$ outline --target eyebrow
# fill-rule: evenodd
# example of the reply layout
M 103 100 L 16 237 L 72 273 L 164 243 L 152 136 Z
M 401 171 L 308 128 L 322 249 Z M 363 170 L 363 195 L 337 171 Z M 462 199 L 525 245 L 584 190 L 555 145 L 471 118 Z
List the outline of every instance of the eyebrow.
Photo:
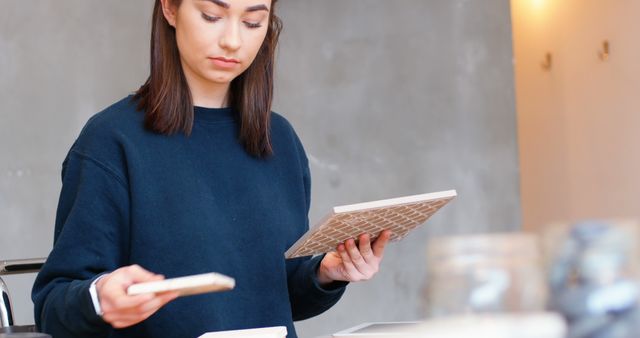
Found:
M 250 6 L 245 9 L 246 12 L 252 12 L 259 11 L 263 10 L 268 12 L 269 10 L 266 5 L 262 4 L 251 6 Z M 221 0 L 201 0 L 204 1 L 208 1 L 217 5 L 223 8 L 227 9 L 231 8 L 229 4 Z

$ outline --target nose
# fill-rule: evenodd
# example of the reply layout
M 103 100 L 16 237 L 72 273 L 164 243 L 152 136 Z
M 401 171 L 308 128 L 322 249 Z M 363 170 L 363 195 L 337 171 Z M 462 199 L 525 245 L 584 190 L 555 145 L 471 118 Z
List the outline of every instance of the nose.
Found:
M 219 43 L 220 47 L 226 50 L 235 51 L 241 47 L 242 41 L 240 34 L 240 22 L 230 22 L 226 25 L 224 32 L 221 37 Z

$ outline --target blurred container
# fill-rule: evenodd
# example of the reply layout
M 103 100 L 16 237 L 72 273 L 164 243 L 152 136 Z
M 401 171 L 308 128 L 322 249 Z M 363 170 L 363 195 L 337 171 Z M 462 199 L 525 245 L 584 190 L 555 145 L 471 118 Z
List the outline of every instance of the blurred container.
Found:
M 288 333 L 286 327 L 282 326 L 276 327 L 270 327 L 250 329 L 238 330 L 226 331 L 210 332 L 203 335 L 197 338 L 286 338 Z
M 429 318 L 466 314 L 539 312 L 544 311 L 547 299 L 547 290 L 540 251 L 536 235 L 521 233 L 510 233 L 433 238 L 428 244 L 428 273 L 425 291 L 426 311 Z
M 455 338 L 565 338 L 566 326 L 563 318 L 557 314 L 549 313 L 528 313 L 524 314 L 480 314 L 462 315 L 430 319 L 424 322 L 384 323 L 366 323 L 350 329 L 334 334 L 334 338 Z
M 416 326 L 402 335 L 393 336 L 388 338 L 505 338 L 566 338 L 566 325 L 562 317 L 553 313 L 521 313 L 519 314 L 482 314 L 464 315 L 433 319 L 429 320 L 422 324 Z
M 639 278 L 640 273 L 639 258 L 640 243 L 639 238 L 640 230 L 637 223 L 628 221 L 587 221 L 569 225 L 556 225 L 548 227 L 544 234 L 544 243 L 551 296 L 549 304 L 550 308 L 563 314 L 569 323 L 569 338 L 631 338 L 640 336 L 640 313 L 638 303 L 640 296 Z

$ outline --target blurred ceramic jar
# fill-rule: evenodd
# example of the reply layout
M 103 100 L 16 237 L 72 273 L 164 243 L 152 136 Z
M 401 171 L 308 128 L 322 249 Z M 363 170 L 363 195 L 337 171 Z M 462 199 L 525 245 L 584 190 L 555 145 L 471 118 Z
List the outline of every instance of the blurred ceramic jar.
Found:
M 557 225 L 546 228 L 543 244 L 545 249 L 551 298 L 549 303 L 550 308 L 563 314 L 569 324 L 569 338 L 631 338 L 640 336 L 640 314 L 638 303 L 640 297 L 639 276 L 639 229 L 637 223 L 625 221 L 586 221 L 570 225 Z
M 548 294 L 543 269 L 542 258 L 536 236 L 522 233 L 507 233 L 433 238 L 428 245 L 427 281 L 425 291 L 426 312 L 429 318 L 467 314 L 543 312 L 545 308 Z

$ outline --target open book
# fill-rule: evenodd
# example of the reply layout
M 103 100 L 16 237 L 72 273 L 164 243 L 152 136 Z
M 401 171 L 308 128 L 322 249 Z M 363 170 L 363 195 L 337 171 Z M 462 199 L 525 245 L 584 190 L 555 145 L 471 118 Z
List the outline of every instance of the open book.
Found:
M 370 235 L 373 241 L 381 231 L 387 229 L 392 231 L 391 241 L 397 241 L 405 237 L 409 232 L 422 224 L 457 195 L 455 190 L 403 197 L 336 207 L 315 226 L 313 227 L 286 251 L 285 258 L 294 258 L 325 253 L 335 250 L 337 245 L 350 238 L 356 239 L 360 235 L 366 233 Z

